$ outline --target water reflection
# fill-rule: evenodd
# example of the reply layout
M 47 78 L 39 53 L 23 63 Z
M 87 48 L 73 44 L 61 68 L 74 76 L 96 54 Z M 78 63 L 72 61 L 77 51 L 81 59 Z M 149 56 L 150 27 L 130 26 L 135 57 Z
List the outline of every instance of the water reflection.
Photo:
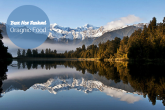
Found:
M 136 63 L 118 62 L 90 62 L 85 61 L 81 62 L 75 61 L 61 61 L 56 62 L 52 61 L 18 61 L 17 65 L 18 71 L 12 72 L 12 74 L 8 74 L 8 80 L 4 81 L 3 88 L 4 88 L 4 92 L 8 92 L 12 90 L 16 90 L 18 89 L 22 90 L 26 90 L 31 87 L 35 89 L 47 90 L 51 93 L 56 94 L 60 91 L 71 90 L 69 89 L 74 89 L 88 93 L 95 91 L 100 91 L 105 93 L 110 96 L 118 98 L 122 101 L 125 101 L 129 103 L 133 103 L 142 99 L 140 96 L 136 96 L 132 94 L 127 93 L 132 93 L 136 94 L 143 95 L 144 98 L 148 97 L 149 101 L 154 105 L 156 104 L 156 100 L 162 100 L 163 105 L 165 105 L 165 74 L 163 74 L 164 65 L 148 64 L 141 63 L 135 64 Z M 77 72 L 75 71 L 83 73 L 81 74 L 74 74 Z M 76 71 L 73 69 L 75 67 Z
M 89 93 L 95 91 L 99 91 L 104 92 L 108 95 L 112 97 L 118 98 L 122 101 L 125 101 L 129 103 L 133 103 L 140 100 L 142 98 L 138 96 L 134 96 L 133 94 L 127 94 L 128 92 L 121 89 L 119 89 L 112 87 L 107 86 L 102 83 L 103 82 L 91 80 L 86 80 L 83 78 L 76 79 L 74 78 L 62 78 L 56 77 L 53 79 L 49 79 L 46 83 L 36 84 L 32 86 L 35 89 L 48 90 L 50 93 L 57 94 L 58 92 L 67 90 L 74 89 L 79 91 L 83 91 L 85 93 Z M 134 94 L 139 94 L 136 92 L 134 92 Z
M 8 65 L 13 61 L 6 61 L 0 60 L 0 97 L 2 97 L 1 92 L 2 94 L 3 88 L 2 90 L 3 81 L 7 79 L 6 71 L 7 72 L 8 71 L 7 66 Z

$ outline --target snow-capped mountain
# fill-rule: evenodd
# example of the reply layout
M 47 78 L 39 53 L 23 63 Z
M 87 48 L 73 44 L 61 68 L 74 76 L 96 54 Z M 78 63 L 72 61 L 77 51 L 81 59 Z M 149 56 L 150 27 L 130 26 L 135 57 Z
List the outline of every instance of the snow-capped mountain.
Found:
M 130 26 L 134 26 L 139 28 L 143 28 L 144 25 L 148 25 L 148 23 L 142 23 L 130 25 L 125 26 L 121 27 L 113 28 L 109 30 L 105 29 L 105 27 L 104 26 L 98 27 L 88 24 L 85 25 L 80 27 L 75 28 L 65 27 L 60 26 L 55 23 L 50 25 L 50 31 L 48 37 L 50 39 L 54 39 L 56 40 L 65 38 L 70 40 L 77 39 L 84 40 L 86 38 L 96 38 L 102 36 L 104 33 L 109 32 L 116 30 L 122 29 Z M 2 22 L 0 22 L 0 28 L 1 30 L 1 27 L 4 32 L 6 31 L 5 27 L 6 29 L 6 24 Z M 2 27 L 3 25 L 3 29 Z
M 143 28 L 145 24 L 147 26 L 150 24 L 148 23 L 137 23 L 139 24 L 134 24 L 132 25 L 138 27 Z
M 88 24 L 84 25 L 85 26 L 75 28 L 75 29 L 68 27 L 64 27 L 60 26 L 55 23 L 56 24 L 52 24 L 50 25 L 50 29 L 49 36 L 47 36 L 51 39 L 55 39 L 64 38 L 73 40 L 74 39 L 79 39 L 84 40 L 86 38 L 93 38 L 102 36 L 105 32 L 108 32 L 120 29 L 127 27 L 129 26 L 127 25 L 128 26 L 119 27 L 108 30 L 103 27 L 104 26 L 98 27 L 96 27 L 92 25 Z M 129 25 L 131 26 L 140 27 L 138 28 L 143 28 L 144 25 L 147 25 L 147 23 L 138 23 L 140 24 Z
M 99 27 L 96 27 L 89 24 L 87 24 L 82 27 L 78 27 L 74 29 L 73 29 L 69 27 L 64 27 L 60 26 L 55 23 L 56 24 L 51 24 L 50 27 L 50 32 L 48 37 L 51 39 L 55 38 L 59 39 L 60 38 L 75 39 L 82 39 L 82 40 L 86 38 L 84 37 L 98 37 L 98 31 Z
M 144 25 L 147 25 L 148 27 L 148 23 L 142 23 L 130 25 L 119 27 L 108 29 L 104 27 L 106 26 L 97 27 L 89 24 L 83 25 L 85 26 L 75 28 L 65 27 L 60 26 L 55 23 L 50 25 L 50 30 L 48 34 L 49 34 L 47 39 L 45 42 L 45 43 L 58 44 L 65 44 L 81 46 L 84 44 L 87 46 L 92 44 L 97 45 L 101 42 L 105 42 L 108 40 L 112 40 L 116 37 L 118 37 L 122 39 L 124 36 L 128 36 L 128 37 L 136 30 L 140 28 L 143 29 Z M 6 35 L 6 29 L 7 25 L 3 24 L 0 24 L 0 29 L 4 30 L 3 31 L 3 34 Z

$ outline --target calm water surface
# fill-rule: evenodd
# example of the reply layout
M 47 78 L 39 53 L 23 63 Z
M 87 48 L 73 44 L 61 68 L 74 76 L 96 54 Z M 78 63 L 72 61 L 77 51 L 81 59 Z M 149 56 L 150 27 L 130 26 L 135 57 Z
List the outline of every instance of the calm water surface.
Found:
M 127 110 L 137 110 L 141 109 L 148 110 L 165 110 L 165 76 L 162 71 L 164 66 L 163 65 L 147 64 L 129 64 L 125 62 L 114 63 L 106 62 L 85 62 L 69 61 L 65 62 L 63 61 L 59 62 L 49 61 L 41 62 L 43 61 L 14 61 L 8 65 L 1 64 L 1 77 L 1 81 L 0 85 L 2 85 L 1 89 L 0 106 L 0 110 L 40 110 L 52 110 L 56 109 L 58 110 L 63 109 L 67 110 L 72 109 L 81 110 L 118 110 L 122 109 Z

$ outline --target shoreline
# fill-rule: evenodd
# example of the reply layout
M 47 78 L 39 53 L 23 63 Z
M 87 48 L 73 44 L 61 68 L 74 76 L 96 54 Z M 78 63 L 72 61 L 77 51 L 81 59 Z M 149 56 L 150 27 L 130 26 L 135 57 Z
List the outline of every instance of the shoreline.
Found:
M 101 59 L 95 58 L 13 58 L 13 60 L 27 60 L 25 61 L 29 60 L 28 61 L 34 60 L 32 61 L 98 61 Z
M 112 62 L 122 62 L 120 61 L 125 62 L 136 63 L 141 62 L 156 63 L 165 63 L 165 59 L 136 59 L 122 58 L 105 59 L 95 58 L 26 58 L 28 57 L 23 58 L 19 58 L 15 57 L 16 58 L 12 58 L 12 60 L 17 60 L 32 61 L 97 61 Z

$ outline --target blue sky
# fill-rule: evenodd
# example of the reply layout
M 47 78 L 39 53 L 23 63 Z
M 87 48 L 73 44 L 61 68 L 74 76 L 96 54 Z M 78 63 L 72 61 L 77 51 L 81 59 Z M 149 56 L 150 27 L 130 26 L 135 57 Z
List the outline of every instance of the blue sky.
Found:
M 165 11 L 164 13 L 165 8 L 164 3 L 165 5 L 165 0 L 0 0 L 0 22 L 6 22 L 8 17 L 13 10 L 18 7 L 24 5 L 34 5 L 42 9 L 47 15 L 49 17 L 50 23 L 56 23 L 60 25 L 61 26 L 65 26 L 75 28 L 79 26 L 82 26 L 88 23 L 93 25 L 96 26 L 103 26 L 107 24 L 109 22 L 120 19 L 121 17 L 125 17 L 131 15 L 141 18 L 140 22 L 144 23 L 148 23 L 154 16 L 157 18 L 157 22 L 162 22 L 163 17 L 165 17 Z

